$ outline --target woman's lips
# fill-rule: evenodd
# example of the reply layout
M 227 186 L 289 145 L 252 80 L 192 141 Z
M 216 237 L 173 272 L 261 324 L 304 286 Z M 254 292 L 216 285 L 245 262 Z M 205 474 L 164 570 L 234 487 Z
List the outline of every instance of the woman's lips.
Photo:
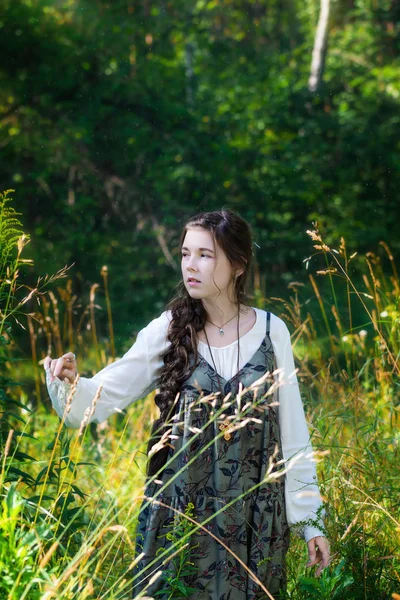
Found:
M 188 285 L 193 286 L 199 285 L 201 282 L 193 278 L 191 278 L 187 280 L 188 284 Z

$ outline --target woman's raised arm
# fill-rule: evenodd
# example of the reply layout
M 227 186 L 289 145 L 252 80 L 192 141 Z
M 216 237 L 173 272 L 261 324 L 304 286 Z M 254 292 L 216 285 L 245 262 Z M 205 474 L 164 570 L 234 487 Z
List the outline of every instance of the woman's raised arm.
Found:
M 87 415 L 88 409 L 92 413 L 87 422 L 101 422 L 113 414 L 121 411 L 134 401 L 144 396 L 156 387 L 158 377 L 163 365 L 162 355 L 170 343 L 167 339 L 167 333 L 170 317 L 170 313 L 166 311 L 140 331 L 135 342 L 123 357 L 108 365 L 90 378 L 80 377 L 68 412 L 64 415 L 71 385 L 52 375 L 56 371 L 57 361 L 52 361 L 50 357 L 44 363 L 48 391 L 54 408 L 60 417 L 65 419 L 65 425 L 78 429 Z M 92 411 L 93 400 L 98 397 Z M 63 357 L 67 357 L 73 353 L 68 353 Z M 98 394 L 100 386 L 102 386 L 99 396 Z M 60 370 L 61 363 L 56 372 Z

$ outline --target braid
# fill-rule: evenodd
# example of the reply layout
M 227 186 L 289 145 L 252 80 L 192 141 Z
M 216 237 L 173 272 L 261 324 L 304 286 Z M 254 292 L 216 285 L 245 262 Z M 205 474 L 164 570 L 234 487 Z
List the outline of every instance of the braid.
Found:
M 186 380 L 193 371 L 198 361 L 197 340 L 197 332 L 204 328 L 207 316 L 201 301 L 192 299 L 186 291 L 173 300 L 169 306 L 172 316 L 168 332 L 168 340 L 172 343 L 163 357 L 164 365 L 160 377 L 160 391 L 155 397 L 155 402 L 160 411 L 160 416 L 154 423 L 147 450 L 148 454 L 154 444 L 160 440 L 163 431 L 157 431 L 170 421 L 173 414 L 175 399 L 180 390 L 182 382 Z M 160 470 L 167 460 L 168 446 L 166 446 L 151 456 L 148 462 L 148 475 L 153 476 Z M 193 355 L 194 359 L 192 365 L 190 360 Z
M 201 300 L 192 298 L 181 281 L 179 294 L 169 305 L 172 315 L 167 337 L 171 344 L 163 357 L 164 365 L 160 377 L 160 392 L 155 396 L 155 401 L 160 411 L 160 416 L 153 425 L 151 436 L 147 449 L 148 453 L 156 442 L 161 439 L 164 426 L 170 422 L 177 405 L 175 401 L 183 383 L 192 373 L 198 364 L 197 333 L 205 328 L 207 313 Z M 242 218 L 231 211 L 226 209 L 199 214 L 188 221 L 181 235 L 180 245 L 181 249 L 188 228 L 201 228 L 211 233 L 215 243 L 223 250 L 233 268 L 240 268 L 242 273 L 233 279 L 235 302 L 238 307 L 245 297 L 245 289 L 252 258 L 252 243 L 250 225 Z M 159 472 L 159 477 L 168 455 L 168 446 L 164 446 L 149 458 L 147 475 L 152 476 Z

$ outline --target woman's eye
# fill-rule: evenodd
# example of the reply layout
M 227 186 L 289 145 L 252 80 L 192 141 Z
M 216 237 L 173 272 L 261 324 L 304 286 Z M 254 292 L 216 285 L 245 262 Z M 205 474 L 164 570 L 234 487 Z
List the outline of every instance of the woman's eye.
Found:
M 201 253 L 200 256 L 201 257 L 211 258 L 211 256 L 207 254 L 203 253 Z M 182 258 L 185 257 L 189 256 L 189 254 L 187 253 L 183 253 L 181 254 Z

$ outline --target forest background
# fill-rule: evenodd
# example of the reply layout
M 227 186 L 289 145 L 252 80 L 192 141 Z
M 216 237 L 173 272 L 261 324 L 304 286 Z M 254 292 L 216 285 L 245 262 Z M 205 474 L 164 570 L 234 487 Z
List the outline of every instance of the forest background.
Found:
M 306 231 L 318 227 L 328 248 L 347 244 L 347 256 L 357 253 L 347 271 L 357 287 L 365 284 L 364 255 L 380 268 L 380 275 L 388 277 L 399 258 L 400 100 L 400 6 L 393 0 L 290 0 L 134 1 L 124 0 L 2 0 L 0 11 L 0 191 L 13 188 L 13 204 L 31 241 L 23 253 L 33 264 L 20 266 L 24 285 L 35 287 L 36 279 L 68 267 L 64 281 L 50 282 L 50 295 L 43 297 L 40 310 L 34 297 L 25 306 L 34 318 L 17 317 L 26 330 L 14 323 L 12 353 L 19 359 L 15 372 L 22 381 L 22 396 L 32 408 L 50 408 L 42 374 L 36 366 L 49 350 L 54 355 L 69 350 L 79 351 L 83 374 L 90 374 L 129 348 L 140 328 L 161 313 L 179 278 L 178 236 L 186 218 L 200 211 L 230 207 L 251 222 L 255 239 L 251 297 L 256 305 L 275 309 L 277 297 L 293 301 L 293 311 L 276 309 L 293 330 L 299 316 L 313 315 L 313 331 L 323 350 L 332 346 L 332 330 L 338 325 L 337 370 L 353 371 L 341 343 L 361 328 L 378 331 L 380 316 L 391 315 L 390 333 L 395 357 L 398 349 L 398 286 L 376 293 L 388 301 L 383 308 L 376 297 L 376 315 L 370 320 L 360 305 L 350 307 L 347 287 L 332 288 L 331 277 L 319 278 L 317 287 L 309 271 L 327 267 L 327 252 L 314 252 Z M 374 598 L 384 598 L 395 589 L 393 569 L 382 558 L 368 571 L 346 571 L 349 591 L 363 581 L 360 599 L 373 589 Z M 322 5 L 330 7 L 318 84 L 310 84 L 311 62 Z M 377 377 L 379 385 L 388 384 L 380 398 L 391 398 L 390 427 L 379 432 L 398 453 L 398 437 L 394 437 L 392 415 L 398 399 L 398 382 Z M 333 598 L 331 577 L 324 592 L 293 587 L 292 598 Z M 394 476 L 383 498 L 374 499 L 388 511 L 399 482 Z M 397 543 L 386 532 L 376 556 L 391 555 Z M 347 555 L 350 565 L 367 559 L 356 551 L 358 536 Z M 92 451 L 99 447 L 98 431 L 92 430 Z M 306 405 L 317 399 L 311 387 L 305 394 Z M 391 462 L 385 453 L 381 467 L 389 474 Z M 300 339 L 299 356 L 304 357 L 308 346 Z M 373 437 L 375 443 L 379 433 L 375 422 Z M 369 393 L 379 393 L 370 381 Z M 118 422 L 109 434 L 118 435 Z M 357 404 L 354 418 L 361 419 Z M 319 420 L 314 433 L 324 427 Z
M 197 212 L 226 206 L 238 211 L 252 224 L 257 245 L 255 251 L 262 293 L 278 296 L 292 279 L 303 281 L 308 277 L 303 262 L 310 250 L 306 231 L 315 220 L 330 240 L 344 236 L 351 249 L 361 252 L 376 249 L 383 238 L 398 257 L 400 243 L 396 225 L 400 209 L 398 198 L 400 172 L 399 121 L 399 5 L 388 0 L 340 0 L 331 3 L 326 56 L 320 85 L 313 93 L 309 88 L 310 64 L 321 3 L 316 1 L 232 0 L 105 2 L 98 0 L 5 0 L 0 9 L 0 149 L 0 189 L 16 188 L 15 203 L 32 238 L 29 253 L 39 274 L 56 272 L 61 266 L 73 264 L 74 291 L 81 297 L 90 284 L 98 281 L 102 265 L 108 265 L 110 293 L 113 299 L 117 340 L 124 340 L 161 312 L 178 276 L 177 237 L 184 220 Z

